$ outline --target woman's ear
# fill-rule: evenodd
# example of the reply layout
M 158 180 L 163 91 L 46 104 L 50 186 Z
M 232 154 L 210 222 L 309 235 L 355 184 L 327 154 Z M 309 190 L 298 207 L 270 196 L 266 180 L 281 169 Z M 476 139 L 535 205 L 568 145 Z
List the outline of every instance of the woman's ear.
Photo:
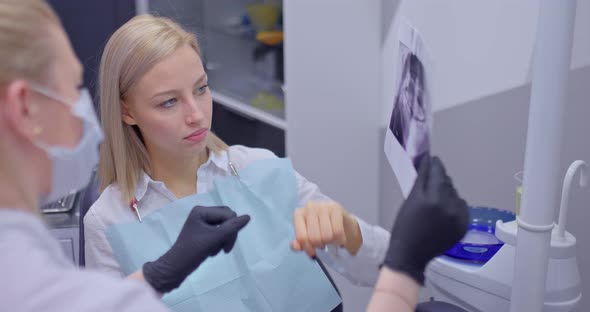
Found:
M 34 116 L 38 108 L 36 103 L 27 100 L 31 94 L 26 82 L 22 80 L 16 80 L 9 84 L 4 93 L 3 96 L 2 114 L 7 126 L 11 128 L 20 135 L 28 138 L 32 138 L 38 134 L 40 127 L 35 121 Z
M 123 101 L 121 101 L 121 117 L 123 122 L 130 126 L 137 125 L 137 123 L 135 119 L 132 115 L 131 111 L 129 109 L 128 105 Z

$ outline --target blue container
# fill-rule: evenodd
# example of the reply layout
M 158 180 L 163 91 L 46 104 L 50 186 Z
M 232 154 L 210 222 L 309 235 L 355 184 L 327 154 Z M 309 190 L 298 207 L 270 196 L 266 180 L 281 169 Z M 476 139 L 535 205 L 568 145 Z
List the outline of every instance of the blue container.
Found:
M 501 220 L 504 222 L 509 222 L 515 220 L 516 216 L 513 212 L 506 211 L 493 208 L 483 207 L 470 207 L 470 223 L 468 231 L 465 236 L 461 241 L 445 252 L 445 255 L 462 260 L 479 263 L 485 263 L 494 256 L 497 251 L 501 248 L 504 243 L 495 236 L 495 225 L 497 220 Z

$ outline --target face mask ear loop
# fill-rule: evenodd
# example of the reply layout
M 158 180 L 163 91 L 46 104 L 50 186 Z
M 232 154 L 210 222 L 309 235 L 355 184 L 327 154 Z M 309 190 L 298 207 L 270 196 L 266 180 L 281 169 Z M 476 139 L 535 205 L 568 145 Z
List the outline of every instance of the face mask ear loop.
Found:
M 31 91 L 32 90 L 42 95 L 67 105 L 67 106 L 72 107 L 74 106 L 76 102 L 67 99 L 58 94 L 43 86 L 33 82 L 30 82 Z

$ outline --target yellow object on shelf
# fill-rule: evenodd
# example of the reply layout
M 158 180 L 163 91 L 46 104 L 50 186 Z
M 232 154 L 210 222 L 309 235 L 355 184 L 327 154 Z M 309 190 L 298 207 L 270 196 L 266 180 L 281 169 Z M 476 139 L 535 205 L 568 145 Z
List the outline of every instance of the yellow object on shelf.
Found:
M 256 37 L 257 40 L 267 45 L 275 45 L 279 44 L 283 42 L 284 36 L 282 31 L 266 31 L 262 32 L 259 32 Z
M 273 30 L 276 26 L 278 22 L 281 10 L 278 6 L 270 4 L 253 4 L 248 6 L 246 8 L 252 24 L 253 24 L 257 32 Z
M 251 105 L 257 108 L 267 111 L 273 111 L 280 110 L 284 109 L 284 104 L 282 100 L 271 94 L 267 92 L 261 92 L 251 101 Z

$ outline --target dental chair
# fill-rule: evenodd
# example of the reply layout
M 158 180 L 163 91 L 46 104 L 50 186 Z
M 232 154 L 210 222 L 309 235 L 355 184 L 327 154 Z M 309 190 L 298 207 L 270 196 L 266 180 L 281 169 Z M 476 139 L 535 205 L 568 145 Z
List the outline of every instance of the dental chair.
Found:
M 81 195 L 79 211 L 80 211 L 79 240 L 79 265 L 84 267 L 85 263 L 85 251 L 84 228 L 84 223 L 83 221 L 84 217 L 92 205 L 98 198 L 100 194 L 99 191 L 99 182 L 95 172 L 93 172 L 91 180 L 89 184 Z M 337 287 L 329 273 L 322 262 L 317 259 L 316 260 L 328 278 L 334 288 L 340 296 L 340 293 Z M 330 312 L 342 312 L 343 310 L 342 304 L 339 305 Z

